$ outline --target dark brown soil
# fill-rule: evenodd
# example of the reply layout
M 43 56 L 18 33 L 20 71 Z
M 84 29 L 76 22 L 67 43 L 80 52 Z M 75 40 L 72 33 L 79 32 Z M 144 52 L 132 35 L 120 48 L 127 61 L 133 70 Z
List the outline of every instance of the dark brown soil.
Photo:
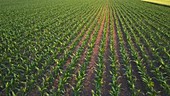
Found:
M 119 39 L 116 26 L 116 22 L 113 14 L 114 22 L 113 20 L 114 24 L 114 35 L 113 33 L 114 37 L 113 35 L 114 39 L 114 44 L 116 57 L 118 66 L 117 66 L 119 70 L 118 71 L 120 76 L 118 80 L 118 83 L 122 84 L 121 85 L 120 96 L 130 96 L 129 89 L 128 90 L 128 85 L 126 77 L 124 74 L 124 70 L 123 72 L 124 66 L 123 67 L 122 63 L 121 57 L 122 58 L 120 51 L 119 43 Z
M 111 89 L 111 85 L 110 84 L 112 80 L 112 77 L 110 73 L 111 68 L 110 64 L 111 66 L 111 60 L 110 62 L 109 57 L 111 54 L 110 53 L 111 51 L 109 46 L 110 42 L 110 11 L 108 11 L 109 15 L 108 16 L 108 22 L 107 27 L 106 40 L 105 45 L 106 43 L 105 47 L 104 60 L 104 62 L 105 66 L 103 76 L 103 84 L 101 92 L 102 90 L 102 96 L 109 96 L 110 94 L 110 92 L 109 92 Z
M 106 16 L 105 14 L 104 17 L 98 33 L 97 40 L 96 38 L 95 44 L 91 58 L 89 65 L 86 72 L 86 77 L 84 81 L 84 85 L 83 83 L 84 87 L 83 92 L 82 94 L 87 96 L 91 96 L 92 95 L 91 92 L 94 88 L 93 81 L 95 76 L 94 72 L 95 73 L 96 64 L 99 50 L 100 43 L 102 36 L 105 22 Z
M 71 77 L 73 78 L 71 79 L 69 84 L 71 85 L 70 87 L 69 85 L 66 89 L 66 94 L 69 94 L 67 95 L 72 94 L 73 94 L 73 93 L 71 86 L 74 86 L 76 85 L 76 77 L 74 77 L 78 75 L 78 71 L 80 71 L 81 65 L 84 63 L 86 55 L 87 55 L 88 46 L 87 45 L 84 49 L 82 56 L 81 56 L 79 61 L 77 62 L 79 62 L 75 69 L 75 73 L 74 71 L 75 76 Z M 91 37 L 94 35 L 95 30 L 94 30 L 91 35 L 90 37 Z M 91 38 L 88 40 L 88 43 L 91 42 Z
M 142 59 L 143 57 L 145 61 L 142 62 L 145 64 L 147 70 L 147 74 L 152 78 L 154 79 L 152 80 L 154 83 L 154 89 L 158 91 L 162 91 L 160 92 L 161 96 L 162 96 L 166 95 L 163 93 L 163 89 L 159 83 L 158 80 L 157 81 L 154 77 L 156 76 L 149 70 L 152 70 L 150 66 L 149 67 L 150 61 L 148 61 L 153 59 L 153 58 L 152 54 L 150 50 L 146 44 L 145 46 L 146 42 L 143 41 L 145 40 L 141 40 L 142 39 L 144 38 L 140 37 L 140 41 L 141 44 L 144 45 L 144 50 L 148 57 L 146 58 L 149 58 L 145 60 L 145 58 L 142 54 L 141 57 Z M 155 65 L 155 67 L 158 67 L 160 65 Z
M 120 25 L 121 32 L 123 34 L 121 34 L 123 38 L 124 47 L 127 54 L 130 60 L 130 62 L 129 62 L 132 66 L 132 73 L 134 77 L 135 75 L 136 80 L 135 84 L 136 83 L 135 85 L 136 89 L 140 89 L 141 93 L 142 94 L 138 94 L 141 96 L 145 93 L 147 92 L 144 90 L 144 85 L 143 87 L 144 83 L 142 81 L 140 74 L 138 73 L 139 71 L 135 63 L 136 62 L 131 61 L 133 60 L 133 58 L 132 54 L 130 50 L 130 46 L 127 41 L 128 41 L 126 37 L 126 35 L 121 24 L 120 24 L 120 20 L 118 20 Z
M 84 63 L 86 55 L 87 55 L 88 46 L 85 46 L 83 53 L 78 62 L 79 62 L 75 69 L 74 75 L 75 74 L 70 80 L 69 83 L 70 81 L 69 86 L 66 86 L 68 87 L 64 89 L 66 89 L 66 93 L 65 94 L 66 96 L 71 95 L 73 95 L 73 91 L 71 87 L 71 86 L 75 86 L 76 84 L 76 77 L 74 76 L 77 76 L 79 71 L 80 71 L 81 65 Z M 89 39 L 87 44 L 89 44 L 91 41 L 94 34 L 96 30 L 97 26 L 96 25 L 93 31 L 90 35 L 90 39 Z M 87 31 L 89 31 L 88 29 Z M 99 14 L 99 13 L 98 12 L 98 14 Z M 91 25 L 91 27 L 92 27 L 92 26 Z M 89 27 L 89 29 L 90 29 L 90 28 Z
M 75 48 L 72 54 L 75 54 L 77 51 L 82 45 L 82 43 L 86 38 L 88 31 L 86 31 L 82 38 L 79 42 L 77 46 Z M 68 67 L 71 62 L 72 58 L 70 57 L 69 57 L 66 62 L 66 64 L 64 64 L 63 68 L 64 72 Z M 54 83 L 54 87 L 56 87 L 57 89 L 59 78 L 61 78 L 62 74 L 59 74 L 56 79 Z

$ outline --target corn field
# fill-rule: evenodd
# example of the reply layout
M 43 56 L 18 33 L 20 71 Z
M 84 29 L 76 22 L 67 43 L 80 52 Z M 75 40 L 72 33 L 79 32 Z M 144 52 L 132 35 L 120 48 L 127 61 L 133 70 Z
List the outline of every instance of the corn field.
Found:
M 170 96 L 170 7 L 143 2 L 140 0 L 0 0 L 0 96 Z

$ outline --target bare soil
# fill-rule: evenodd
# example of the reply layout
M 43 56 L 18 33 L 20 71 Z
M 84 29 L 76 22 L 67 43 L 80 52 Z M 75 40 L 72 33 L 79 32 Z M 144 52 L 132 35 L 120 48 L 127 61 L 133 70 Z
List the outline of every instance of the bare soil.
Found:
M 75 54 L 82 45 L 82 42 L 86 39 L 88 31 L 86 31 L 82 38 L 79 42 L 77 46 L 75 48 L 72 54 Z M 71 62 L 72 58 L 70 57 L 69 57 L 66 62 L 66 64 L 64 64 L 63 68 L 64 72 L 68 67 Z M 62 74 L 59 74 L 56 79 L 54 83 L 54 87 L 56 87 L 57 89 L 59 79 L 62 77 Z M 78 38 L 77 37 L 77 39 L 78 39 Z
M 96 65 L 99 49 L 100 43 L 102 36 L 105 22 L 106 16 L 105 14 L 102 22 L 102 23 L 98 32 L 98 34 L 97 38 L 95 42 L 95 44 L 91 58 L 89 65 L 87 69 L 86 74 L 87 74 L 85 80 L 84 81 L 84 85 L 83 83 L 84 87 L 82 94 L 85 94 L 87 96 L 91 96 L 92 95 L 91 92 L 94 88 L 94 84 L 93 86 L 94 82 L 95 73 L 94 75 L 95 71 Z
M 132 54 L 130 50 L 131 49 L 129 43 L 127 42 L 128 40 L 126 35 L 123 29 L 123 27 L 120 23 L 120 20 L 118 20 L 120 25 L 121 33 L 123 40 L 125 50 L 130 60 L 130 62 L 129 62 L 132 66 L 132 73 L 136 80 L 135 84 L 136 82 L 135 86 L 137 90 L 138 88 L 141 92 L 142 93 L 138 95 L 143 96 L 144 94 L 145 92 L 146 94 L 146 90 L 144 90 L 144 85 L 143 87 L 144 83 L 142 81 L 140 74 L 137 72 L 139 72 L 137 67 L 135 63 L 134 61 L 133 63 L 133 58 Z
M 120 76 L 118 80 L 118 83 L 122 84 L 121 85 L 120 96 L 125 96 L 126 93 L 126 96 L 130 96 L 129 89 L 126 77 L 124 74 L 124 69 L 123 71 L 124 67 L 125 66 L 123 66 L 121 58 L 122 58 L 120 51 L 119 43 L 119 39 L 117 31 L 115 18 L 113 14 L 114 22 L 113 20 L 114 24 L 114 35 L 113 33 L 114 37 L 113 35 L 114 39 L 114 44 L 116 57 L 118 66 L 117 66 L 119 70 L 118 71 L 118 72 Z
M 74 73 L 75 75 L 69 80 L 69 84 L 70 85 L 66 86 L 65 90 L 66 88 L 66 92 L 65 95 L 68 96 L 72 94 L 73 96 L 73 91 L 71 87 L 71 86 L 75 86 L 76 84 L 76 77 L 74 76 L 77 76 L 79 71 L 80 71 L 81 65 L 84 63 L 86 55 L 87 55 L 88 47 L 89 46 L 85 46 L 83 53 L 78 62 L 78 64 L 75 69 Z M 97 26 L 96 25 L 93 31 L 90 35 L 90 37 L 87 44 L 89 44 L 91 41 L 94 34 L 96 30 Z M 86 37 L 85 35 L 84 39 Z M 91 25 L 90 27 L 92 27 Z M 89 31 L 88 29 L 87 31 Z
M 109 13 L 108 16 L 107 31 L 106 36 L 106 40 L 105 45 L 106 43 L 105 47 L 104 60 L 105 68 L 104 66 L 103 80 L 103 84 L 101 92 L 102 90 L 102 96 L 109 96 L 110 94 L 110 92 L 109 92 L 111 89 L 111 85 L 110 84 L 112 80 L 112 77 L 110 73 L 111 68 L 110 64 L 111 66 L 111 62 L 109 58 L 109 56 L 112 54 L 110 53 L 111 51 L 109 46 L 110 42 L 110 11 L 107 13 Z

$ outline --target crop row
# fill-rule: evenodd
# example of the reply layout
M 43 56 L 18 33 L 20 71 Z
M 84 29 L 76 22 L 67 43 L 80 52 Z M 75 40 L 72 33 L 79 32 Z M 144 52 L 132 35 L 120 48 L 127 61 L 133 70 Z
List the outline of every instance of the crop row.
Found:
M 170 71 L 169 60 L 170 56 L 169 37 L 170 37 L 169 30 L 169 17 L 170 11 L 167 7 L 146 3 L 139 0 L 88 0 L 53 0 L 43 1 L 38 0 L 26 1 L 17 0 L 14 2 L 7 0 L 8 2 L 1 0 L 0 4 L 2 8 L 0 12 L 0 60 L 0 95 L 14 96 L 19 95 L 41 95 L 45 96 L 54 95 L 72 95 L 77 96 L 81 95 L 98 96 L 105 95 L 110 96 L 124 96 L 125 94 L 128 96 L 155 96 L 160 95 L 165 96 L 170 94 Z

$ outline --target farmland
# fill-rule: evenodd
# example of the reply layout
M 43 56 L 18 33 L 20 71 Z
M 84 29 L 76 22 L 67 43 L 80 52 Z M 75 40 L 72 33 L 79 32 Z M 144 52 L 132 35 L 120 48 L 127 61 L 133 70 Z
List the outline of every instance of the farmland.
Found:
M 144 2 L 140 0 L 0 0 L 0 96 L 71 96 L 170 96 L 170 7 L 157 5 Z

